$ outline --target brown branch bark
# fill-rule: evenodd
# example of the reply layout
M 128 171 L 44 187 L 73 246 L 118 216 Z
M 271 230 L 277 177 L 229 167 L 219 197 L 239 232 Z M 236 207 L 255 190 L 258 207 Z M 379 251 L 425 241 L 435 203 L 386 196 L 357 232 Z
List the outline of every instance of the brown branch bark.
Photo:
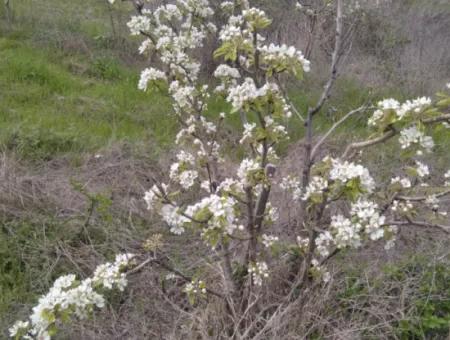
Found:
M 320 98 L 315 107 L 308 109 L 312 116 L 315 116 L 320 110 L 326 101 L 329 97 L 334 83 L 338 76 L 338 67 L 339 61 L 341 54 L 341 50 L 343 35 L 343 0 L 337 0 L 336 5 L 336 21 L 335 44 L 334 49 L 332 54 L 332 58 L 330 70 L 330 76 L 325 86 Z
M 398 132 L 392 125 L 389 130 L 382 135 L 378 137 L 364 141 L 352 143 L 348 145 L 346 149 L 341 158 L 345 159 L 352 158 L 354 154 L 353 152 L 355 151 L 382 143 L 388 140 L 398 134 Z M 421 120 L 423 124 L 428 125 L 448 121 L 450 121 L 450 114 L 442 114 L 442 115 L 435 117 Z

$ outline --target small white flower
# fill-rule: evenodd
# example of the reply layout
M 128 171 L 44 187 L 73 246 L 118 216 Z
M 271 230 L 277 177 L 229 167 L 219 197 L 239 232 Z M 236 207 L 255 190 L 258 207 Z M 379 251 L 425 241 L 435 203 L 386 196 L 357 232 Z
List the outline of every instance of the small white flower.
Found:
M 165 74 L 161 71 L 153 68 L 145 68 L 141 73 L 140 79 L 138 85 L 138 89 L 145 91 L 147 90 L 148 83 L 151 81 L 161 80 L 165 80 L 167 79 Z
M 450 170 L 449 170 L 444 174 L 444 178 L 448 180 L 443 184 L 446 186 L 450 186 Z
M 260 164 L 256 160 L 247 158 L 242 161 L 239 168 L 238 167 L 237 175 L 241 180 L 244 185 L 247 185 L 250 178 L 251 177 L 249 177 L 251 173 L 260 169 Z
M 347 161 L 343 162 L 337 159 L 332 159 L 332 164 L 333 166 L 330 173 L 330 179 L 335 181 L 338 180 L 345 183 L 355 178 L 359 178 L 363 189 L 370 193 L 375 189 L 375 182 L 366 168 L 361 165 L 352 163 Z
M 18 332 L 29 327 L 30 323 L 27 321 L 16 321 L 12 327 L 10 328 L 9 329 L 10 336 L 13 338 L 17 335 Z
M 268 266 L 265 262 L 256 262 L 256 264 L 252 265 L 248 268 L 249 273 L 251 273 L 253 282 L 256 285 L 261 286 L 264 279 L 269 277 L 269 273 Z
M 232 78 L 236 79 L 240 78 L 240 74 L 238 70 L 239 69 L 233 68 L 225 64 L 222 64 L 218 66 L 214 73 L 214 77 L 219 78 Z
M 324 191 L 328 188 L 328 181 L 323 178 L 318 176 L 313 176 L 309 184 L 306 189 L 306 191 L 302 198 L 302 200 L 307 201 L 311 196 L 316 195 L 322 195 Z
M 410 180 L 408 178 L 404 178 L 396 177 L 391 179 L 391 184 L 399 183 L 403 188 L 411 188 L 412 185 Z
M 426 198 L 425 203 L 426 204 L 434 210 L 438 210 L 439 208 L 439 202 L 438 198 L 434 195 L 431 195 Z
M 413 144 L 419 145 L 424 148 L 427 152 L 431 152 L 432 148 L 434 147 L 434 143 L 433 139 L 429 136 L 425 136 L 422 132 L 418 130 L 416 126 L 411 126 L 411 127 L 404 129 L 400 132 L 399 142 L 401 145 L 402 149 L 407 149 Z
M 275 243 L 279 241 L 279 238 L 275 236 L 263 234 L 262 237 L 262 242 L 265 247 L 268 248 L 272 247 Z
M 425 164 L 419 161 L 416 161 L 417 168 L 416 169 L 418 176 L 422 178 L 427 176 L 430 175 L 429 167 Z

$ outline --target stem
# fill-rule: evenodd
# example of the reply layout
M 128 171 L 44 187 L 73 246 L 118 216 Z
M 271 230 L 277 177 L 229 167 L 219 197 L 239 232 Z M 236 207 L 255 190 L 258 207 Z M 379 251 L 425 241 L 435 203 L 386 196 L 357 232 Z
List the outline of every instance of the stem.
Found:
M 330 71 L 330 77 L 325 85 L 324 90 L 318 102 L 315 107 L 310 109 L 310 111 L 313 116 L 317 114 L 320 110 L 330 95 L 331 90 L 338 75 L 338 64 L 340 59 L 341 53 L 342 42 L 343 28 L 343 0 L 337 0 L 336 11 L 336 23 L 335 44 L 332 56 L 332 59 Z

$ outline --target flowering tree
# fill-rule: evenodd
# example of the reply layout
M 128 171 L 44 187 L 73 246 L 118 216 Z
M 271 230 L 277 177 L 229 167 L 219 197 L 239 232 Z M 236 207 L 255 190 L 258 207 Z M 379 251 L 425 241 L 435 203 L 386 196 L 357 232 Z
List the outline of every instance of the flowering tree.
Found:
M 173 113 L 182 127 L 176 137 L 178 153 L 165 181 L 156 181 L 144 196 L 148 209 L 158 213 L 172 234 L 193 233 L 210 248 L 208 262 L 214 269 L 214 282 L 208 276 L 192 278 L 175 269 L 153 250 L 137 268 L 153 262 L 186 282 L 185 291 L 194 308 L 202 303 L 223 304 L 226 315 L 222 336 L 240 339 L 264 337 L 276 318 L 288 313 L 293 302 L 303 299 L 303 292 L 315 282 L 327 282 L 329 275 L 326 269 L 327 261 L 342 249 L 362 247 L 367 242 L 384 240 L 387 248 L 393 247 L 398 227 L 412 225 L 450 231 L 439 199 L 450 194 L 450 171 L 444 175 L 440 184 L 434 176 L 432 181 L 429 167 L 423 161 L 423 155 L 432 151 L 434 144 L 431 136 L 433 129 L 448 129 L 450 120 L 448 92 L 439 94 L 437 99 L 420 98 L 402 103 L 389 98 L 378 103 L 368 123 L 370 133 L 367 139 L 349 144 L 339 153 L 318 159 L 319 151 L 338 126 L 363 109 L 351 111 L 333 125 L 325 134 L 314 137 L 314 121 L 328 97 L 336 77 L 341 48 L 343 1 L 333 1 L 336 11 L 336 38 L 329 79 L 317 104 L 302 115 L 305 122 L 305 159 L 303 168 L 276 182 L 275 175 L 280 159 L 277 155 L 277 145 L 288 138 L 286 126 L 296 110 L 283 89 L 288 78 L 301 79 L 310 69 L 310 63 L 296 47 L 265 42 L 264 31 L 272 24 L 269 16 L 262 10 L 251 6 L 247 0 L 223 1 L 215 11 L 206 0 L 177 0 L 150 10 L 139 3 L 138 12 L 128 24 L 132 35 L 143 37 L 139 53 L 158 55 L 159 63 L 143 70 L 138 85 L 139 89 L 147 91 L 154 87 L 163 88 L 172 99 Z M 113 264 L 97 270 L 92 280 L 77 282 L 72 275 L 58 279 L 48 295 L 41 299 L 28 322 L 19 322 L 10 330 L 13 337 L 46 339 L 51 335 L 58 319 L 66 319 L 72 314 L 83 317 L 95 306 L 102 307 L 104 301 L 95 288 L 125 287 L 123 271 L 129 256 L 122 256 Z M 396 137 L 407 164 L 404 173 L 387 180 L 374 178 L 368 168 L 356 160 L 362 149 L 376 147 Z M 240 141 L 245 154 L 234 174 L 225 171 L 222 163 L 230 161 L 224 150 L 222 128 L 230 115 L 239 115 L 242 122 L 242 137 Z M 295 230 L 296 238 L 287 238 L 278 224 L 277 201 L 271 201 L 271 193 L 276 185 L 288 193 L 300 208 L 296 224 L 289 227 Z M 284 279 L 290 284 L 279 291 L 275 305 L 264 306 L 265 285 L 270 285 L 272 269 L 286 262 L 286 254 L 294 251 L 297 257 Z M 221 63 L 214 72 L 215 86 L 201 75 L 202 67 L 196 57 L 207 39 L 215 39 L 218 47 L 212 53 Z M 211 116 L 207 106 L 211 96 L 222 96 L 228 104 L 229 110 Z M 219 30 L 212 19 L 217 10 L 225 19 L 225 23 Z M 188 191 L 194 193 L 195 201 L 185 202 Z M 155 251 L 158 236 L 148 247 Z

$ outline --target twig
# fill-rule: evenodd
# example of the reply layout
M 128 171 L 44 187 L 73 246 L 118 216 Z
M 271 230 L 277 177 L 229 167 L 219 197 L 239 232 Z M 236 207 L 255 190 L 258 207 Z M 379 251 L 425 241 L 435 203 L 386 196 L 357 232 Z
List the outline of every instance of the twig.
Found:
M 447 233 L 450 233 L 450 226 L 439 224 L 425 222 L 412 220 L 408 218 L 408 221 L 391 221 L 386 223 L 387 227 L 389 225 L 404 226 L 411 225 L 416 226 L 420 226 L 428 228 L 436 228 L 441 230 Z
M 351 157 L 349 157 L 351 152 L 355 150 L 364 148 L 378 144 L 386 141 L 391 138 L 397 134 L 397 132 L 392 126 L 391 129 L 383 134 L 383 135 L 375 138 L 360 142 L 350 143 L 352 144 L 348 145 L 344 153 L 341 158 L 345 159 Z
M 396 197 L 397 200 L 408 201 L 424 201 L 430 196 L 407 197 L 409 196 L 400 196 Z M 442 192 L 435 194 L 429 194 L 437 198 L 443 197 L 450 194 L 450 189 L 449 189 Z
M 127 272 L 127 276 L 138 272 L 146 266 L 150 264 L 156 264 L 170 272 L 174 273 L 175 274 L 186 282 L 191 282 L 192 278 L 184 274 L 178 270 L 174 268 L 173 268 L 169 265 L 161 260 L 154 258 L 148 258 L 133 269 Z M 208 293 L 215 296 L 220 298 L 226 301 L 227 300 L 225 296 L 224 295 L 209 288 L 206 288 L 207 293 Z
M 340 59 L 342 42 L 343 32 L 343 0 L 337 0 L 336 11 L 336 23 L 335 44 L 334 49 L 332 55 L 332 59 L 330 71 L 330 77 L 327 82 L 325 86 L 321 96 L 318 102 L 314 108 L 310 108 L 309 112 L 313 116 L 317 114 L 320 110 L 330 95 L 331 90 L 338 75 L 338 64 Z
M 312 160 L 314 160 L 320 147 L 335 130 L 349 118 L 353 115 L 360 112 L 365 111 L 369 107 L 365 105 L 362 106 L 349 112 L 331 127 L 327 132 L 319 141 L 314 147 L 312 150 L 311 155 Z
M 360 149 L 372 146 L 384 142 L 398 134 L 398 130 L 397 130 L 391 125 L 388 130 L 382 135 L 378 137 L 364 141 L 352 143 L 348 145 L 342 157 L 344 159 L 352 157 L 351 152 Z M 421 120 L 421 122 L 426 125 L 429 125 L 441 122 L 450 121 L 450 114 L 443 114 L 436 117 Z

